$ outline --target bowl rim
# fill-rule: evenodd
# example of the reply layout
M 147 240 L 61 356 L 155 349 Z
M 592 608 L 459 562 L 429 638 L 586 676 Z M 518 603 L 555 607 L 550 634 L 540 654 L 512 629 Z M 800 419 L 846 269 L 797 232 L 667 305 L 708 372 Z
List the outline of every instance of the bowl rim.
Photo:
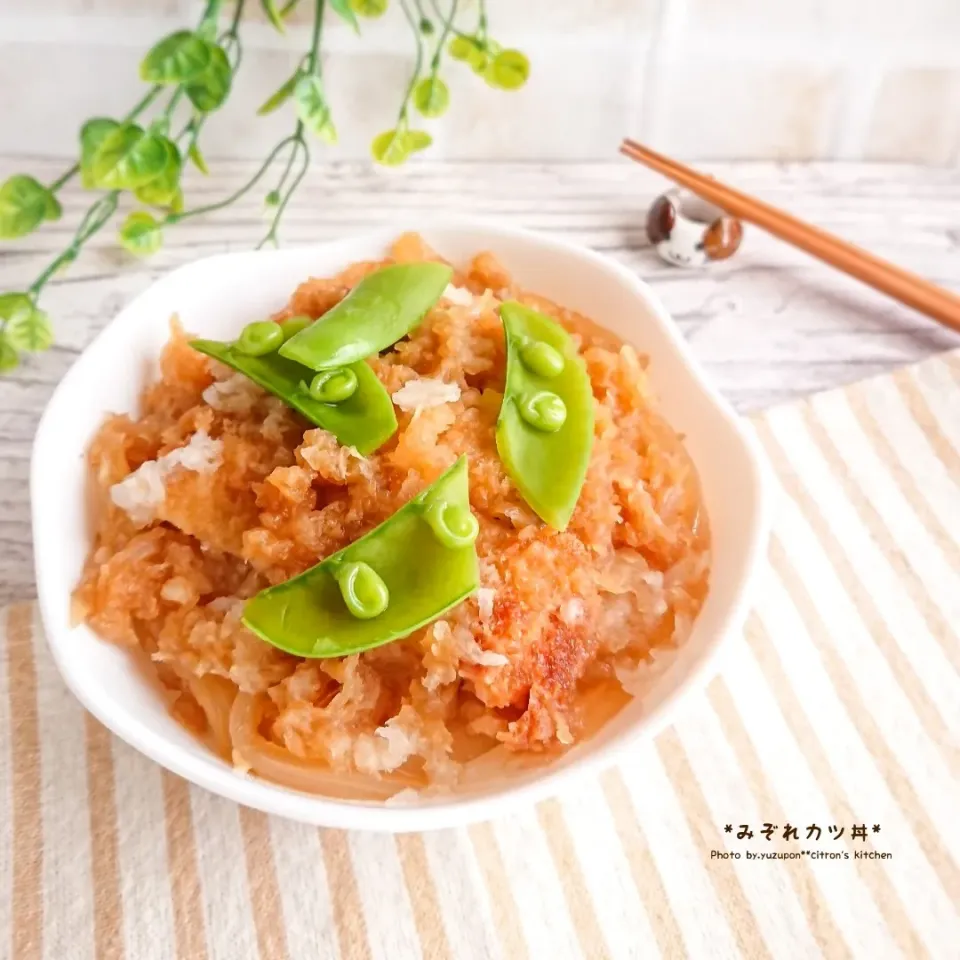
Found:
M 418 217 L 418 229 L 424 232 L 478 232 L 524 242 L 544 251 L 576 256 L 621 282 L 655 321 L 708 404 L 739 440 L 756 495 L 750 505 L 743 577 L 735 587 L 733 601 L 718 614 L 716 625 L 702 652 L 671 692 L 617 737 L 594 748 L 569 764 L 545 766 L 535 778 L 477 797 L 424 797 L 415 805 L 345 801 L 294 791 L 261 779 L 231 775 L 190 754 L 139 719 L 122 726 L 107 704 L 94 698 L 64 660 L 61 646 L 70 640 L 58 632 L 52 606 L 62 597 L 44 573 L 44 559 L 54 546 L 43 539 L 39 500 L 49 435 L 55 430 L 58 411 L 72 392 L 85 367 L 109 339 L 114 328 L 140 311 L 147 298 L 175 279 L 221 261 L 281 257 L 315 251 L 319 254 L 346 244 L 384 245 L 411 226 L 379 228 L 321 243 L 267 251 L 243 251 L 220 253 L 186 263 L 168 272 L 144 289 L 103 326 L 58 384 L 42 413 L 34 439 L 30 473 L 31 512 L 38 602 L 46 643 L 64 683 L 85 708 L 116 736 L 164 768 L 209 791 L 263 812 L 325 827 L 395 833 L 441 829 L 484 820 L 555 795 L 576 778 L 598 774 L 618 761 L 630 748 L 662 731 L 682 701 L 703 688 L 714 672 L 725 642 L 746 618 L 749 588 L 763 557 L 770 527 L 771 503 L 768 470 L 756 438 L 708 378 L 667 311 L 648 284 L 615 259 L 568 240 L 480 217 Z

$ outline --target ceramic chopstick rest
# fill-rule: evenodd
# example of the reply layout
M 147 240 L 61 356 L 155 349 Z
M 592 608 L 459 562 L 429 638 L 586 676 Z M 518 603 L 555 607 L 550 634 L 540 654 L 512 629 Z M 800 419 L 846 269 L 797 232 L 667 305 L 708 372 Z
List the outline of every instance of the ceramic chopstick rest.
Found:
M 702 268 L 709 262 L 729 258 L 737 251 L 741 243 L 743 232 L 742 222 L 686 190 L 673 189 L 659 196 L 650 207 L 647 217 L 646 230 L 648 238 L 660 257 L 671 265 L 690 268 Z

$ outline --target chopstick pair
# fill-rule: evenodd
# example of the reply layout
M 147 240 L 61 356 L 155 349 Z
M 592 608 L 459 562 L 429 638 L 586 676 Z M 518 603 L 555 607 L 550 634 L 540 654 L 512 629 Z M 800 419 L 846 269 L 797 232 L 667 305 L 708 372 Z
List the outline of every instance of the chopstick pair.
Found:
M 821 229 L 808 224 L 785 212 L 719 182 L 629 139 L 624 139 L 620 149 L 623 154 L 664 175 L 720 209 L 781 239 L 795 247 L 928 316 L 954 331 L 960 332 L 960 296 L 874 255 Z

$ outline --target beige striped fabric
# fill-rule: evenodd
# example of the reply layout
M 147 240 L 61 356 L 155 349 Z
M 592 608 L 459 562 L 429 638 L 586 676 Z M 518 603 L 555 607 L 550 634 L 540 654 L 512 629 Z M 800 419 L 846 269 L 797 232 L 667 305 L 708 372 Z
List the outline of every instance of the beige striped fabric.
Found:
M 631 752 L 621 766 L 550 801 L 498 821 L 455 830 L 397 837 L 316 829 L 240 808 L 168 774 L 108 734 L 67 694 L 44 647 L 33 605 L 7 610 L 0 654 L 0 906 L 0 956 L 15 960 L 311 958 L 504 958 L 815 958 L 960 958 L 960 356 L 954 353 L 879 379 L 770 411 L 753 422 L 772 465 L 779 501 L 770 553 L 743 636 L 732 640 L 718 677 L 682 709 L 673 728 Z

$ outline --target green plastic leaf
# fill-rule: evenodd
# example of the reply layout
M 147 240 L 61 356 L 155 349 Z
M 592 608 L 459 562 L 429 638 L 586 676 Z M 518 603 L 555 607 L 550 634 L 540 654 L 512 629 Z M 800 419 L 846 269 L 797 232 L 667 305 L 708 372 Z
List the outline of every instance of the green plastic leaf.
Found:
M 145 204 L 156 207 L 168 207 L 172 202 L 178 192 L 179 188 L 177 184 L 169 185 L 165 182 L 165 178 L 158 179 L 136 189 L 133 194 L 137 200 Z
M 371 145 L 371 153 L 376 162 L 385 166 L 398 166 L 402 164 L 409 158 L 410 150 L 405 141 L 404 133 L 395 129 L 383 132 L 374 138 Z
M 350 0 L 350 8 L 356 13 L 361 16 L 369 18 L 377 18 L 383 15 L 388 6 L 388 0 Z
M 9 344 L 19 351 L 41 352 L 49 348 L 53 341 L 53 330 L 47 313 L 38 309 L 31 304 L 31 309 L 27 311 L 22 311 L 12 319 L 7 321 L 4 331 Z
M 300 0 L 288 0 L 288 2 L 281 8 L 280 13 L 281 18 L 285 20 L 291 14 L 298 4 Z
M 188 157 L 198 170 L 206 176 L 209 172 L 205 159 L 197 144 L 193 142 L 188 149 Z
M 86 153 L 92 155 L 106 136 L 121 125 L 113 119 L 102 117 L 97 117 L 89 120 L 82 126 L 80 137 L 82 150 Z
M 489 59 L 486 49 L 482 43 L 474 37 L 465 36 L 461 35 L 453 38 L 448 45 L 448 52 L 453 59 L 465 62 L 475 70 L 481 70 L 485 68 Z
M 156 84 L 180 84 L 195 81 L 207 68 L 211 60 L 213 46 L 203 37 L 189 31 L 178 31 L 159 41 L 148 53 L 141 64 L 140 71 L 141 78 L 146 82 Z
M 0 295 L 0 319 L 8 323 L 14 321 L 22 315 L 29 314 L 34 308 L 33 300 L 25 293 L 13 292 Z
M 101 139 L 90 159 L 90 177 L 91 185 L 97 187 L 125 187 L 130 186 L 127 175 L 131 169 L 130 157 L 139 147 L 145 132 L 140 127 L 134 124 L 119 125 Z M 161 145 L 151 176 L 156 176 L 162 168 L 167 155 Z M 141 182 L 146 182 L 151 177 L 143 177 Z
M 292 96 L 300 76 L 298 71 L 285 81 L 260 107 L 257 111 L 257 115 L 264 116 L 276 110 Z
M 29 175 L 17 174 L 8 178 L 0 187 L 0 239 L 14 239 L 30 233 L 45 219 L 52 200 L 55 205 L 56 200 L 47 188 Z
M 434 118 L 441 116 L 446 110 L 449 104 L 449 90 L 443 80 L 438 77 L 428 77 L 421 80 L 416 86 L 413 93 L 413 103 L 417 110 L 425 117 Z
M 17 350 L 10 344 L 4 333 L 0 330 L 0 372 L 9 372 L 19 366 L 20 360 Z
M 422 151 L 432 145 L 433 140 L 431 135 L 425 131 L 411 130 L 404 133 L 404 142 L 407 149 L 410 153 Z
M 204 72 L 194 81 L 184 86 L 184 91 L 195 108 L 205 114 L 217 109 L 223 104 L 230 92 L 232 80 L 232 68 L 225 52 L 219 45 L 210 44 L 210 63 Z
M 338 143 L 338 134 L 331 117 L 316 133 L 324 142 L 332 145 Z
M 48 221 L 54 221 L 59 220 L 62 216 L 62 207 L 58 199 L 49 189 L 44 214 L 44 219 Z
M 168 162 L 170 141 L 165 137 L 151 133 L 146 133 L 139 127 L 133 124 L 125 124 L 106 136 L 100 144 L 92 159 L 90 171 L 94 186 L 110 189 L 135 189 L 158 177 L 164 170 Z
M 355 11 L 351 5 L 350 0 L 328 0 L 329 4 L 336 13 L 353 28 L 355 32 L 359 34 L 360 30 Z
M 302 75 L 297 81 L 293 94 L 298 116 L 308 129 L 328 143 L 335 143 L 337 138 L 336 130 L 333 124 L 329 107 L 325 100 L 321 79 L 314 75 Z
M 447 45 L 447 51 L 454 60 L 467 60 L 472 52 L 475 48 L 473 37 L 454 37 Z
M 464 36 L 457 36 L 450 40 L 447 49 L 449 54 L 453 59 L 461 61 L 466 61 L 470 54 L 472 47 L 472 39 Z
M 271 24 L 282 35 L 285 31 L 282 15 L 275 4 L 274 0 L 261 0 L 261 6 Z
M 154 206 L 172 208 L 179 194 L 182 202 L 179 183 L 182 171 L 182 161 L 177 146 L 171 141 L 165 140 L 168 155 L 166 163 L 160 174 L 155 178 L 134 191 L 136 198 L 142 202 Z
M 527 56 L 518 50 L 508 49 L 497 53 L 485 71 L 484 77 L 491 86 L 506 90 L 515 90 L 520 88 L 528 81 L 530 70 L 530 64 Z
M 425 131 L 415 130 L 389 130 L 375 137 L 371 145 L 371 152 L 375 161 L 386 166 L 398 166 L 406 162 L 411 154 L 425 149 L 433 143 L 431 135 Z
M 160 225 L 153 215 L 145 211 L 134 211 L 128 215 L 119 232 L 119 239 L 122 246 L 129 252 L 137 256 L 147 256 L 157 251 L 162 243 L 162 237 Z
M 83 187 L 92 190 L 95 186 L 92 176 L 92 160 L 100 145 L 107 136 L 119 128 L 120 124 L 112 119 L 99 117 L 87 121 L 81 129 L 80 137 L 81 143 L 81 178 Z

